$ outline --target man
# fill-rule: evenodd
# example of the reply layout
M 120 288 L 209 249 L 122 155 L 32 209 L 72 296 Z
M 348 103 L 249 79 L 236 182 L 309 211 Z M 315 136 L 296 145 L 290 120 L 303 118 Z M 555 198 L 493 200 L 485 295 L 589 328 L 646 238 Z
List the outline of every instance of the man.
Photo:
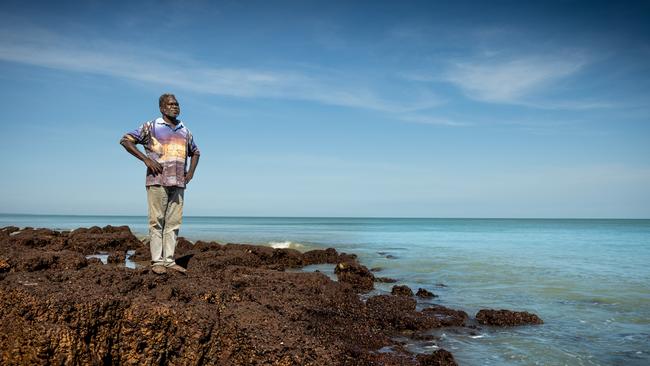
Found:
M 173 94 L 163 94 L 159 99 L 159 106 L 162 116 L 152 121 L 146 122 L 135 130 L 124 135 L 120 143 L 128 152 L 143 162 L 147 168 L 146 185 L 148 204 L 148 214 L 152 271 L 157 274 L 163 274 L 170 268 L 185 274 L 186 269 L 175 263 L 174 254 L 178 232 L 182 221 L 182 212 L 185 187 L 192 179 L 199 161 L 200 151 L 194 142 L 192 134 L 183 123 L 177 118 L 180 113 L 180 108 L 176 98 Z M 146 156 L 135 145 L 142 144 L 146 152 Z M 187 157 L 191 158 L 189 170 L 185 170 Z

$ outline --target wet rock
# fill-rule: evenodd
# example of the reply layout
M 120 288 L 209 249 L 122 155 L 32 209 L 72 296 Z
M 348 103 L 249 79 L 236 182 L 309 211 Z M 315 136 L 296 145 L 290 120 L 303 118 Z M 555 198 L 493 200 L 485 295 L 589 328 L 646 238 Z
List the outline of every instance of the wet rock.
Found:
M 8 272 L 10 270 L 11 266 L 9 263 L 8 259 L 4 257 L 0 257 L 0 273 L 4 272 Z
M 374 267 L 369 270 L 372 272 L 379 272 L 383 270 L 383 268 L 379 267 Z
M 431 292 L 425 289 L 421 288 L 420 287 L 415 295 L 421 298 L 431 298 L 438 297 L 438 296 Z
M 443 349 L 438 349 L 430 355 L 417 355 L 417 360 L 421 366 L 458 366 L 453 356 L 450 352 Z
M 383 295 L 378 295 L 369 298 L 366 303 L 369 316 L 384 327 L 392 328 L 397 331 L 402 331 L 407 330 L 414 331 L 435 328 L 440 326 L 440 322 L 434 317 L 416 311 L 416 300 L 412 298 L 403 296 Z
M 399 281 L 396 279 L 391 278 L 387 277 L 375 277 L 375 282 L 384 283 L 395 283 Z
M 374 288 L 374 276 L 366 267 L 359 264 L 359 263 L 349 261 L 347 262 L 339 262 L 335 268 L 335 272 L 339 282 L 351 284 L 352 288 L 359 292 L 368 292 Z
M 8 227 L 1 228 L 0 231 L 0 237 L 10 236 L 11 234 L 16 233 L 21 230 L 18 227 L 14 226 L 6 226 Z
M 125 251 L 129 249 L 136 249 L 141 247 L 142 243 L 135 237 L 127 226 L 114 227 L 110 225 L 102 228 L 96 226 L 89 228 L 80 228 L 73 231 L 69 234 L 66 248 L 72 250 L 80 252 L 84 254 L 94 254 L 102 251 L 106 252 L 117 251 Z
M 480 324 L 496 326 L 510 326 L 544 324 L 541 318 L 534 314 L 526 312 L 520 312 L 501 309 L 502 310 L 482 309 L 476 315 L 476 319 Z
M 302 254 L 304 265 L 318 264 L 327 263 L 335 264 L 339 262 L 339 255 L 337 251 L 333 248 L 328 248 L 324 250 L 312 250 L 306 252 Z
M 117 261 L 122 262 L 125 251 L 134 249 L 148 260 L 148 248 L 138 241 L 134 243 L 126 230 L 119 227 L 95 227 L 64 233 L 41 229 L 26 229 L 14 235 L 0 234 L 0 322 L 0 355 L 3 364 L 209 364 L 246 365 L 257 364 L 280 365 L 418 365 L 416 358 L 391 338 L 400 333 L 414 335 L 441 325 L 434 316 L 416 311 L 414 298 L 386 295 L 371 297 L 365 304 L 358 295 L 359 288 L 371 289 L 374 276 L 356 261 L 356 256 L 329 250 L 305 254 L 289 249 L 278 249 L 241 244 L 221 245 L 217 243 L 179 243 L 180 260 L 189 269 L 186 277 L 171 273 L 161 276 L 153 274 L 147 268 L 131 269 L 113 265 L 102 265 L 99 259 L 85 259 L 92 249 L 103 248 Z M 338 262 L 340 283 L 321 273 L 282 272 L 286 268 L 323 262 Z
M 456 310 L 452 309 L 439 305 L 435 305 L 422 310 L 423 313 L 431 315 L 437 318 L 440 322 L 442 326 L 462 326 L 468 318 L 468 314 L 461 310 Z
M 398 286 L 393 286 L 391 291 L 391 295 L 412 297 L 413 296 L 413 292 L 408 286 L 404 285 L 396 285 Z
M 110 254 L 109 254 L 107 258 L 107 263 L 116 264 L 124 264 L 126 256 L 124 252 L 114 252 Z

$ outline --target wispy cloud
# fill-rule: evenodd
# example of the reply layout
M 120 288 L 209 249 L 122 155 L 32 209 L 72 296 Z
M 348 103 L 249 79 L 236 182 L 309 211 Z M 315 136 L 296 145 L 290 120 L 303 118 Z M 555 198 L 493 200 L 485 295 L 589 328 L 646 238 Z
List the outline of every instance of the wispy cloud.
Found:
M 84 73 L 90 73 L 183 89 L 195 92 L 245 98 L 272 98 L 310 101 L 332 105 L 368 109 L 397 114 L 431 108 L 440 104 L 442 100 L 432 93 L 408 85 L 396 86 L 390 95 L 383 94 L 370 83 L 351 83 L 347 80 L 358 80 L 336 72 L 319 69 L 318 73 L 297 69 L 264 69 L 233 67 L 207 64 L 188 58 L 171 57 L 156 51 L 115 42 L 95 40 L 91 43 L 40 29 L 6 29 L 0 29 L 0 60 Z
M 453 84 L 458 87 L 470 98 L 487 102 L 522 104 L 528 104 L 526 97 L 547 87 L 553 83 L 576 73 L 585 65 L 585 61 L 579 58 L 572 59 L 568 58 L 530 57 L 524 57 L 503 61 L 481 61 L 459 62 L 454 63 L 442 74 L 442 79 Z

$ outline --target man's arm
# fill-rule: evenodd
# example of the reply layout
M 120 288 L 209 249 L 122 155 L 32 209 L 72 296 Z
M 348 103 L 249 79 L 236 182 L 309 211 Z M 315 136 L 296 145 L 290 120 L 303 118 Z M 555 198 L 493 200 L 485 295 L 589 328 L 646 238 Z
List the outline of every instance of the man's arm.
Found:
M 185 178 L 185 184 L 189 183 L 193 176 L 199 161 L 200 155 L 201 154 L 195 154 L 191 156 L 191 158 L 190 167 L 188 172 L 186 173 Z
M 132 155 L 144 162 L 145 165 L 155 174 L 162 173 L 163 169 L 161 164 L 143 154 L 136 146 L 134 142 L 134 138 L 127 134 L 128 135 L 124 135 L 120 141 L 120 144 Z

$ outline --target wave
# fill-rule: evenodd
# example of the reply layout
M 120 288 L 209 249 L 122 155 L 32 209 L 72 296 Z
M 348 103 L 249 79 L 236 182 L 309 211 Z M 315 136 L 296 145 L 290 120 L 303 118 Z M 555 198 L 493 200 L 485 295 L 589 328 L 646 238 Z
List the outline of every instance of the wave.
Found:
M 271 241 L 267 244 L 275 249 L 299 249 L 304 248 L 304 245 L 300 243 L 296 243 L 291 241 Z

